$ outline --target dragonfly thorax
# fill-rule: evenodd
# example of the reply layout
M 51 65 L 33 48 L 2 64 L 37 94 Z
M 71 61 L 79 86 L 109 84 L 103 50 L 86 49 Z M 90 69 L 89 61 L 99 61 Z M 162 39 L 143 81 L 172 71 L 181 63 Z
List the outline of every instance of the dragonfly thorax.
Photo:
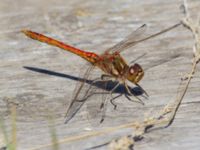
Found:
M 106 53 L 102 55 L 101 56 L 101 60 L 97 62 L 97 66 L 100 68 L 106 73 L 114 77 L 119 78 L 125 77 L 125 75 L 129 67 L 128 66 L 124 59 L 119 55 L 121 54 L 110 54 Z

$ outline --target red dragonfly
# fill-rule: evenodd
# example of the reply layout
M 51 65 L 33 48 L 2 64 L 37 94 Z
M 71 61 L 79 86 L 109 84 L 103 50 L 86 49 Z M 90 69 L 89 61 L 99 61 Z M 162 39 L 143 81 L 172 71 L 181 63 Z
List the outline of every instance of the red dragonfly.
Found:
M 128 86 L 126 81 L 129 81 L 142 89 L 147 96 L 147 94 L 138 83 L 142 79 L 144 75 L 144 71 L 140 65 L 136 63 L 130 66 L 126 62 L 119 53 L 137 44 L 157 36 L 179 26 L 182 23 L 178 23 L 165 29 L 161 31 L 146 37 L 142 37 L 142 33 L 144 33 L 146 29 L 146 25 L 145 24 L 141 26 L 136 30 L 129 35 L 123 40 L 112 47 L 106 50 L 101 54 L 99 55 L 95 53 L 91 52 L 87 52 L 74 47 L 67 44 L 46 36 L 29 30 L 22 30 L 23 33 L 29 37 L 35 40 L 55 46 L 75 54 L 83 58 L 88 62 L 89 62 L 89 66 L 84 73 L 81 82 L 78 83 L 75 90 L 74 89 L 74 94 L 66 114 L 66 119 L 65 123 L 72 119 L 86 101 L 87 100 L 91 99 L 92 96 L 98 94 L 103 95 L 107 94 L 112 96 L 114 92 L 120 85 L 124 85 L 126 92 L 126 96 L 129 100 L 133 100 L 128 96 L 135 96 L 131 91 L 129 86 Z M 95 106 L 95 104 L 88 109 L 90 110 L 94 118 L 98 111 L 102 111 L 101 118 L 100 122 L 103 122 L 105 115 L 105 106 L 104 106 L 108 99 L 107 97 L 103 97 L 101 102 L 99 106 Z M 95 68 L 100 68 L 104 73 L 97 78 L 92 80 L 92 72 Z M 117 82 L 108 92 L 108 81 L 112 79 Z M 118 97 L 118 96 L 109 98 L 110 101 L 114 106 L 115 109 L 117 105 L 114 103 L 114 99 Z M 137 97 L 138 101 L 143 104 L 143 102 Z M 98 92 L 98 89 L 104 89 L 100 92 Z M 100 110 L 94 110 L 98 108 Z

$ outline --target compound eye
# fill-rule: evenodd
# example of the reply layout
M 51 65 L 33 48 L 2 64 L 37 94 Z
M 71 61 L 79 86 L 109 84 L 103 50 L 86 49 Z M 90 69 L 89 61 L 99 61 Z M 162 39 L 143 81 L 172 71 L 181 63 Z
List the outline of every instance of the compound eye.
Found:
M 133 67 L 131 67 L 129 71 L 131 73 L 129 74 L 134 74 L 135 71 Z

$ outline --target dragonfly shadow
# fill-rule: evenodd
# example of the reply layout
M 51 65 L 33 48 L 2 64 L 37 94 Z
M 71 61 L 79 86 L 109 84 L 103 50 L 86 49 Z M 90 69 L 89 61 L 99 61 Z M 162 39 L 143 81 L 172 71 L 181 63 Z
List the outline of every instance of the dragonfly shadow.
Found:
M 108 80 L 110 81 L 96 81 L 94 84 L 93 81 L 89 80 L 89 82 L 87 81 L 85 81 L 89 84 L 93 84 L 93 86 L 95 86 L 99 88 L 101 88 L 107 91 L 112 91 L 114 93 L 125 94 L 129 95 L 129 92 L 128 94 L 127 90 L 123 84 L 120 84 L 116 81 Z M 136 87 L 132 88 L 129 87 L 130 90 L 133 95 L 138 96 L 143 94 L 144 93 L 140 87 Z M 116 88 L 116 89 L 113 88 L 117 87 Z
M 106 87 L 105 85 L 105 81 L 98 81 L 94 82 L 93 80 L 86 80 L 83 78 L 77 77 L 70 75 L 53 71 L 45 69 L 35 67 L 23 66 L 23 68 L 36 72 L 53 76 L 65 78 L 70 79 L 76 81 L 84 81 L 88 84 L 92 85 L 105 90 L 107 91 L 111 91 L 118 83 L 117 81 L 110 81 L 112 80 L 106 81 Z M 126 89 L 124 85 L 123 84 L 119 84 L 115 90 L 114 89 L 113 93 L 125 94 L 128 94 Z M 133 95 L 138 96 L 143 94 L 144 92 L 141 88 L 136 86 L 136 87 L 131 88 L 130 86 L 129 88 Z

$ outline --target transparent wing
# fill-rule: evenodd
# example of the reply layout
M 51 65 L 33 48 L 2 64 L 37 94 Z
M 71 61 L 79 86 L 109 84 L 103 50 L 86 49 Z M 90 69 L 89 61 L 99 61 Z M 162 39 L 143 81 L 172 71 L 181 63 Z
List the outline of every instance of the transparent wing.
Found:
M 65 116 L 65 123 L 67 123 L 73 118 L 83 105 L 86 101 L 90 91 L 91 86 L 90 85 L 90 81 L 88 80 L 90 73 L 94 68 L 93 64 L 92 66 L 91 64 L 86 70 L 84 74 L 80 79 L 80 80 L 77 84 L 75 89 L 74 92 L 72 99 L 69 106 L 67 110 L 67 112 Z
M 101 77 L 102 72 L 99 68 L 92 66 L 90 66 L 87 70 L 83 76 L 84 80 L 79 83 L 77 83 L 77 85 L 75 89 L 73 97 L 67 111 L 65 123 L 67 123 L 75 116 L 77 112 L 81 109 L 81 111 L 86 107 L 86 113 L 84 117 L 84 119 L 88 119 L 92 126 L 100 125 L 102 118 L 106 117 L 105 116 L 107 107 L 106 104 L 110 97 L 111 96 L 109 92 L 112 88 L 113 86 L 107 82 L 109 80 L 102 80 Z M 85 105 L 83 109 L 82 108 L 83 105 Z M 112 87 L 107 87 L 110 86 Z
M 95 86 L 99 89 L 94 90 L 92 95 L 88 100 L 86 104 L 87 108 L 88 115 L 88 119 L 91 125 L 96 127 L 97 126 L 101 123 L 102 123 L 106 115 L 107 105 L 108 100 L 109 100 L 111 95 L 110 95 L 108 86 L 108 82 L 106 81 L 101 80 L 97 80 L 94 82 L 94 86 Z
M 115 52 L 119 51 L 119 52 L 123 50 L 127 49 L 127 48 L 135 45 L 137 40 L 141 39 L 141 36 L 145 33 L 146 29 L 146 24 L 144 24 L 141 26 L 126 37 L 124 38 L 126 39 L 124 39 L 115 45 L 106 50 L 106 52 Z
M 110 52 L 114 53 L 115 52 L 119 52 L 119 53 L 126 49 L 131 47 L 137 44 L 147 40 L 155 37 L 159 35 L 169 31 L 179 26 L 180 25 L 182 24 L 180 23 L 178 23 L 165 29 L 161 31 L 156 33 L 149 36 L 144 37 L 144 34 L 146 30 L 146 26 L 145 24 L 140 27 L 129 35 L 123 40 L 112 47 L 106 50 L 106 52 Z

